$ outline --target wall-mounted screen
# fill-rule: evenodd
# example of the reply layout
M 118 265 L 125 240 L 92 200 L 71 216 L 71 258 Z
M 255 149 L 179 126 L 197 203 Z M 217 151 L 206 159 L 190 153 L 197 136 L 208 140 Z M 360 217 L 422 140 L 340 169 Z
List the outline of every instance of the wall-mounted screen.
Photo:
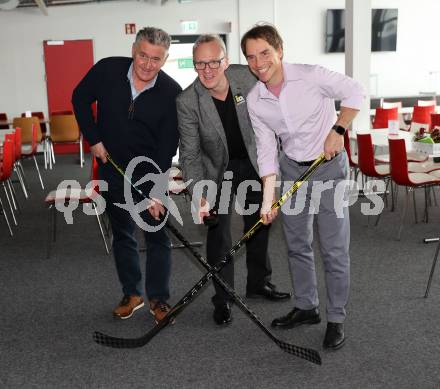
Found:
M 326 15 L 326 24 L 325 47 L 325 52 L 345 52 L 345 9 L 328 9 Z
M 372 28 L 371 51 L 375 52 L 380 51 L 396 51 L 397 39 L 397 31 L 398 9 L 372 9 Z M 345 9 L 328 9 L 326 15 L 326 25 L 325 48 L 326 52 L 345 52 Z

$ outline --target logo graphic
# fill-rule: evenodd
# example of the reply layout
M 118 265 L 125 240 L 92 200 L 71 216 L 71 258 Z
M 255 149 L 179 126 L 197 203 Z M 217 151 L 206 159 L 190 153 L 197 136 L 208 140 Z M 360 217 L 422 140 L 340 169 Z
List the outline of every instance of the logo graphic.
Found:
M 242 94 L 239 93 L 234 96 L 234 99 L 237 106 L 245 102 L 245 99 Z
M 125 172 L 126 179 L 124 181 L 124 194 L 125 204 L 115 203 L 115 205 L 129 212 L 132 218 L 139 227 L 145 231 L 151 232 L 155 232 L 159 230 L 166 224 L 169 214 L 173 215 L 180 225 L 183 225 L 183 220 L 175 202 L 168 194 L 168 189 L 170 169 L 163 173 L 154 160 L 144 156 L 139 156 L 132 159 L 128 165 Z M 151 225 L 144 221 L 141 214 L 151 208 L 156 201 L 168 209 L 162 221 L 157 225 Z M 132 183 L 133 174 L 136 167 L 142 162 L 146 162 L 154 166 L 158 173 L 148 173 L 136 182 Z M 149 193 L 149 197 L 143 197 L 147 195 L 143 193 L 139 188 L 142 184 L 150 182 L 154 185 Z M 135 204 L 132 194 L 132 184 L 143 199 L 139 202 Z M 184 183 L 180 186 L 185 189 L 191 181 Z

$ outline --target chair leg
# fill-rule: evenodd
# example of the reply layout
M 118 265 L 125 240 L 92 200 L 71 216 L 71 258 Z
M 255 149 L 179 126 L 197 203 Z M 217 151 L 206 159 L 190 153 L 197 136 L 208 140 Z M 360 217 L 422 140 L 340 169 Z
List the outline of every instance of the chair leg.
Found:
M 53 164 L 55 164 L 55 156 L 53 144 L 52 140 L 50 138 L 50 143 L 51 155 Z
M 8 188 L 10 193 L 14 208 L 16 211 L 21 212 L 20 206 L 18 201 L 15 189 L 12 184 L 10 179 L 7 179 L 6 182 Z
M 384 201 L 385 207 L 386 208 L 388 208 L 388 194 L 387 196 L 388 190 L 388 186 L 390 182 L 390 181 L 389 177 L 387 180 L 385 177 L 384 181 L 386 181 L 386 185 L 385 190 L 382 196 L 382 200 Z
M 418 221 L 417 211 L 415 195 L 415 191 L 414 189 L 412 190 L 413 196 L 413 200 L 414 210 L 415 222 L 417 225 Z
M 46 258 L 49 259 L 51 255 L 51 251 L 52 245 L 56 240 L 56 212 L 55 202 L 54 204 L 50 204 L 48 208 L 48 215 L 47 242 L 47 249 Z
M 57 236 L 56 231 L 57 233 L 57 210 L 55 204 L 54 204 L 52 212 L 53 233 L 52 240 L 53 238 L 53 242 L 56 242 Z
M 406 188 L 406 199 L 404 208 L 401 216 L 401 220 L 397 236 L 397 240 L 399 240 L 400 242 L 401 234 L 406 214 L 409 204 L 409 195 L 408 188 Z
M 22 164 L 20 160 L 16 162 L 18 163 L 18 165 L 23 181 L 28 193 L 29 193 L 28 188 L 27 180 L 26 177 L 24 169 Z
M 14 223 L 16 225 L 18 225 L 14 212 L 13 207 L 11 203 L 11 201 L 9 197 L 8 191 L 6 187 L 4 180 L 2 183 L 5 194 L 7 199 Z
M 104 243 L 105 248 L 107 255 L 110 252 L 108 247 L 104 232 L 100 216 L 95 203 L 93 201 L 91 204 L 93 209 L 95 212 L 97 219 L 101 235 Z
M 54 207 L 54 205 L 49 205 L 48 211 L 47 236 L 47 246 L 46 259 L 49 259 L 51 254 L 52 236 L 52 227 L 53 229 L 52 222 L 52 207 Z
M 393 210 L 395 209 L 394 190 L 393 182 L 390 176 L 389 180 L 391 196 L 391 211 L 395 211 Z
M 42 140 L 43 146 L 44 163 L 44 167 L 46 171 L 47 170 L 48 164 L 48 155 L 47 142 L 46 138 L 43 138 L 43 142 Z
M 19 161 L 17 161 L 14 165 L 14 170 L 17 176 L 21 187 L 25 198 L 28 199 L 29 196 L 28 195 L 27 189 L 22 175 L 21 172 L 20 168 L 18 164 Z
M 103 215 L 102 219 L 105 231 L 107 238 L 111 239 L 111 231 L 110 222 L 108 216 L 106 212 L 104 212 Z
M 432 193 L 434 201 L 434 205 L 437 206 L 438 206 L 438 205 L 435 192 L 435 188 L 433 185 L 432 189 Z
M 39 178 L 42 189 L 44 189 L 44 186 L 42 178 L 40 172 L 37 161 L 35 155 L 32 156 L 34 161 L 35 165 Z
M 394 187 L 394 205 L 397 204 L 399 190 L 399 186 L 396 184 Z M 392 211 L 396 210 L 394 209 L 396 208 L 392 209 Z
M 390 179 L 388 179 L 386 185 L 384 193 L 382 195 L 382 200 L 386 205 L 387 199 L 388 185 L 391 183 L 392 186 L 392 183 Z M 381 216 L 383 212 L 383 209 L 382 212 L 379 213 L 376 219 L 375 226 L 376 227 L 378 226 Z M 392 197 L 392 194 L 391 195 Z M 385 210 L 385 207 L 384 208 Z
M 440 240 L 439 243 L 437 245 L 436 251 L 434 256 L 428 281 L 425 293 L 424 298 L 427 298 L 429 294 L 430 289 L 432 280 L 434 273 L 438 257 L 440 249 Z
M 84 159 L 83 142 L 83 138 L 81 133 L 79 142 L 80 158 L 80 167 L 82 168 L 84 165 Z
M 428 223 L 429 219 L 428 221 L 429 214 L 428 212 L 429 200 L 430 194 L 429 196 L 430 187 L 425 186 L 424 190 L 425 198 L 425 204 L 424 215 L 424 219 L 425 223 Z
M 3 204 L 1 197 L 0 198 L 0 208 L 3 212 L 3 215 L 5 219 L 11 236 L 13 236 L 13 234 L 9 220 L 7 216 L 6 210 Z

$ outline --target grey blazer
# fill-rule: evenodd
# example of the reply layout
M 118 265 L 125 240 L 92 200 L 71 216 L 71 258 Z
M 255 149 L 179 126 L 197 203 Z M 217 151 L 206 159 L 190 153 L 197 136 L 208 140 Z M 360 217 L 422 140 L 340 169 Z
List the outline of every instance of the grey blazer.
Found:
M 183 173 L 183 177 L 185 181 L 192 179 L 192 183 L 187 187 L 192 195 L 195 183 L 201 180 L 211 180 L 218 184 L 222 181 L 224 172 L 228 164 L 229 159 L 226 136 L 221 120 L 211 96 L 198 78 L 180 94 L 177 99 L 178 127 L 180 133 L 179 154 L 179 160 Z M 242 135 L 251 162 L 258 173 L 256 145 L 253 130 L 247 109 L 246 100 L 247 95 L 257 81 L 246 65 L 230 65 L 225 73 L 228 80 L 235 103 L 239 125 Z

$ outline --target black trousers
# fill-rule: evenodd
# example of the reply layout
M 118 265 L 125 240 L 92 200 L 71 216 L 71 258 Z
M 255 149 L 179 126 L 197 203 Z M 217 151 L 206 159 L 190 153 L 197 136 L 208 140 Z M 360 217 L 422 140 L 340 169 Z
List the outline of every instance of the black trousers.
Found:
M 253 180 L 261 183 L 259 177 L 249 159 L 231 160 L 226 170 L 233 172 L 233 178 L 222 182 L 217 194 L 215 209 L 219 212 L 217 226 L 209 227 L 207 237 L 207 259 L 210 265 L 214 265 L 225 256 L 232 246 L 231 229 L 231 215 L 235 207 L 234 197 L 241 182 L 248 180 Z M 254 291 L 270 280 L 272 271 L 267 250 L 268 246 L 269 226 L 263 226 L 246 244 L 247 284 L 246 289 L 250 292 Z M 254 190 L 248 188 L 245 198 L 245 203 L 241 204 L 245 210 L 248 206 L 254 204 L 258 205 L 252 214 L 243 216 L 245 233 L 258 221 L 260 215 L 259 211 L 262 201 L 262 190 Z M 231 298 L 214 280 L 215 294 L 212 299 L 214 305 L 228 302 Z M 232 287 L 234 286 L 234 266 L 232 261 L 220 273 L 223 279 Z M 221 198 L 222 186 L 232 184 L 231 196 L 226 211 L 225 206 L 225 198 Z M 243 197 L 242 193 L 238 198 Z

